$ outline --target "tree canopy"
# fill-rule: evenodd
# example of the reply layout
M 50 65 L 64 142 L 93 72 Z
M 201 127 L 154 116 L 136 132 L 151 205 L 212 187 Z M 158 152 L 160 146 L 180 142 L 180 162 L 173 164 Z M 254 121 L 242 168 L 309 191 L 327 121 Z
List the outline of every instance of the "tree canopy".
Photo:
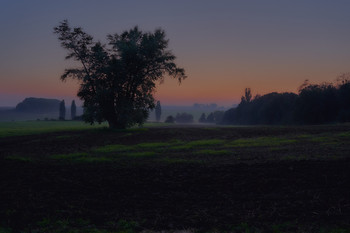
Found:
M 85 121 L 90 123 L 108 121 L 110 128 L 125 128 L 137 124 L 143 124 L 147 118 L 150 110 L 155 108 L 155 100 L 153 96 L 156 86 L 156 82 L 162 82 L 167 75 L 178 80 L 180 84 L 186 77 L 185 72 L 183 68 L 179 68 L 174 62 L 176 58 L 171 51 L 167 50 L 168 44 L 165 33 L 162 29 L 157 29 L 153 32 L 143 32 L 137 27 L 121 33 L 107 36 L 108 44 L 93 41 L 93 37 L 84 32 L 81 27 L 71 28 L 66 19 L 58 26 L 54 28 L 54 33 L 58 35 L 62 47 L 68 50 L 68 54 L 65 59 L 72 59 L 80 62 L 82 66 L 78 68 L 72 68 L 66 69 L 61 77 L 63 81 L 70 78 L 77 79 L 80 83 L 78 95 L 83 101 L 84 112 L 83 117 Z

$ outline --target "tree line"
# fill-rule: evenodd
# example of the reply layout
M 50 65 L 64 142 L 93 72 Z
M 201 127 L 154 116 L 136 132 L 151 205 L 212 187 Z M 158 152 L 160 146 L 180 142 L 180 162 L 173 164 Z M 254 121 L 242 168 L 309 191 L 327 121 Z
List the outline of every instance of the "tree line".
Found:
M 343 74 L 338 78 L 336 83 L 331 83 L 311 84 L 306 80 L 299 88 L 298 94 L 292 93 L 278 93 L 274 92 L 262 96 L 257 95 L 253 98 L 250 88 L 246 88 L 240 103 L 236 108 L 232 108 L 226 111 L 220 123 L 225 124 L 253 125 L 258 124 L 274 125 L 281 124 L 322 124 L 340 122 L 350 122 L 350 74 Z

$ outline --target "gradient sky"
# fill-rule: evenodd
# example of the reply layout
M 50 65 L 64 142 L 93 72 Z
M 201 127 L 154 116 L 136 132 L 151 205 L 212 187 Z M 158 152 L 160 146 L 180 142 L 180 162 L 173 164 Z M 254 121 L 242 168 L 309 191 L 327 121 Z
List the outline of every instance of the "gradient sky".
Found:
M 53 33 L 53 27 L 66 18 L 72 26 L 80 26 L 97 40 L 105 41 L 106 35 L 129 29 L 137 24 L 142 30 L 149 31 L 160 27 L 165 30 L 170 41 L 170 48 L 177 57 L 177 64 L 185 68 L 188 78 L 179 86 L 176 81 L 168 79 L 157 88 L 156 98 L 164 104 L 191 105 L 195 102 L 204 103 L 215 103 L 228 106 L 238 103 L 245 87 L 250 87 L 254 94 L 264 94 L 275 91 L 280 92 L 295 92 L 306 78 L 315 83 L 333 81 L 341 73 L 350 72 L 350 1 L 331 0 L 220 0 L 216 1 L 198 0 L 131 0 L 125 1 L 113 0 L 29 0 L 0 0 L 0 106 L 13 106 L 28 96 L 65 99 L 67 103 L 75 98 L 78 86 L 76 81 L 61 82 L 59 78 L 65 68 L 74 66 L 73 62 L 64 60 L 66 53 Z

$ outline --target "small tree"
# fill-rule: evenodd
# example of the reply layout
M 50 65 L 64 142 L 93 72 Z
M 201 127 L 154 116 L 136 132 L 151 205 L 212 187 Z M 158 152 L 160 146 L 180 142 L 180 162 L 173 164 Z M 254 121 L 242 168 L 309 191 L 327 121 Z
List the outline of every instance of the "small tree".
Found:
M 59 120 L 65 120 L 66 110 L 65 106 L 65 102 L 66 101 L 62 100 L 59 107 Z
M 204 113 L 203 112 L 199 119 L 200 124 L 201 123 L 205 123 L 206 121 L 206 114 Z
M 214 114 L 212 113 L 210 113 L 207 118 L 206 122 L 210 123 L 214 123 L 215 121 Z
M 175 118 L 174 117 L 170 115 L 170 116 L 167 117 L 165 121 L 165 123 L 175 123 Z
M 71 104 L 71 118 L 73 121 L 76 117 L 76 105 L 74 99 Z
M 193 115 L 189 114 L 184 112 L 185 113 L 177 113 L 176 118 L 175 116 L 175 121 L 178 123 L 193 123 Z
M 159 122 L 161 117 L 161 112 L 162 114 L 161 108 L 160 101 L 157 101 L 157 103 L 155 109 L 156 121 Z
M 252 95 L 251 90 L 250 88 L 245 88 L 245 91 L 244 96 L 241 97 L 241 102 L 243 103 L 247 102 L 245 103 L 250 103 L 252 99 Z
M 215 111 L 213 112 L 214 118 L 215 123 L 220 123 L 222 120 L 224 115 L 224 111 Z

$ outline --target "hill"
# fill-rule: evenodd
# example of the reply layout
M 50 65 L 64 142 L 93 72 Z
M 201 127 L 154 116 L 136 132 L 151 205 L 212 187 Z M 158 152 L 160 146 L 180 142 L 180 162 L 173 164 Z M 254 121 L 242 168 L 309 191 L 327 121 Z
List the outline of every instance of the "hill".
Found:
M 31 98 L 27 98 L 18 104 L 17 105 L 15 109 L 16 112 L 29 113 L 47 113 L 58 112 L 59 108 L 60 100 L 54 99 L 39 98 L 29 97 Z

